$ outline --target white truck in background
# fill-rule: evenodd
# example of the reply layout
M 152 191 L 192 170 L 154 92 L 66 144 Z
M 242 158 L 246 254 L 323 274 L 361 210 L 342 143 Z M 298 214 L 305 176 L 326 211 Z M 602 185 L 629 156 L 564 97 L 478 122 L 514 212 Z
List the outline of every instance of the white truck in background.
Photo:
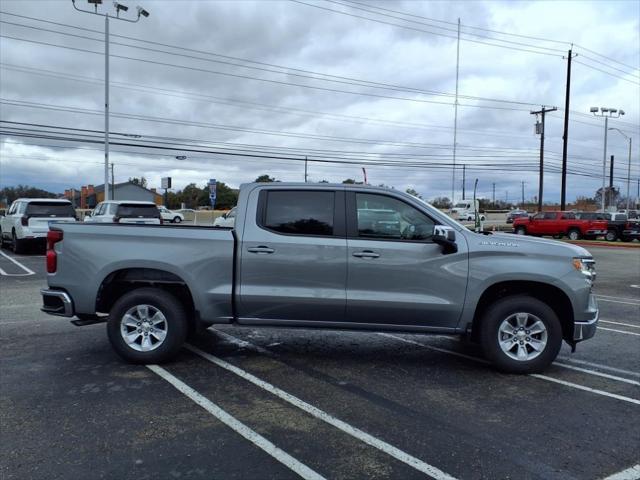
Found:
M 450 212 L 452 216 L 460 221 L 475 221 L 476 217 L 476 212 L 479 212 L 479 201 L 476 199 L 474 204 L 474 200 L 470 199 L 463 199 L 455 202 Z M 486 218 L 484 214 L 479 214 L 480 220 L 485 222 Z

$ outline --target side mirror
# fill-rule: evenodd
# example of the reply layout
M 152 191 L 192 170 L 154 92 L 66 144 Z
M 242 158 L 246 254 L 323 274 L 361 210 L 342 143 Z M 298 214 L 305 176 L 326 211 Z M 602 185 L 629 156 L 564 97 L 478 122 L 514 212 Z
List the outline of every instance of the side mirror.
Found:
M 458 249 L 456 242 L 456 234 L 453 228 L 448 226 L 436 225 L 434 228 L 434 234 L 432 238 L 433 242 L 437 244 L 442 246 L 443 254 L 457 253 Z

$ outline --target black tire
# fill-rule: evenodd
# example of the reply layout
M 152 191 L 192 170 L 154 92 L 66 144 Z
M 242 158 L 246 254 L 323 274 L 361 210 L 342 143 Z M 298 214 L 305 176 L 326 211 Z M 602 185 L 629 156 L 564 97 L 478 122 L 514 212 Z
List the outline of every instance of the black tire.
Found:
M 515 234 L 520 235 L 526 235 L 527 233 L 526 228 L 523 226 L 518 226 L 515 230 Z
M 185 341 L 188 331 L 188 321 L 184 307 L 172 294 L 157 288 L 140 288 L 127 293 L 117 300 L 111 309 L 107 326 L 107 331 L 110 343 L 119 356 L 131 363 L 144 364 L 162 363 L 170 360 L 178 353 Z M 166 336 L 160 345 L 149 351 L 138 351 L 126 342 L 121 333 L 121 323 L 126 312 L 138 305 L 148 305 L 161 312 L 165 319 Z
M 180 217 L 177 216 L 173 218 L 172 223 L 180 223 L 182 221 Z
M 548 305 L 533 297 L 526 295 L 515 295 L 498 300 L 489 307 L 482 317 L 480 327 L 480 341 L 484 354 L 499 370 L 509 373 L 515 373 L 524 374 L 541 372 L 549 366 L 559 353 L 562 342 L 562 327 L 556 314 Z M 500 327 L 505 320 L 517 313 L 526 313 L 539 319 L 544 325 L 546 329 L 546 344 L 537 356 L 529 360 L 520 360 L 512 358 L 500 347 L 499 332 Z M 514 348 L 519 348 L 516 341 Z M 524 348 L 528 350 L 529 346 L 525 345 Z M 535 351 L 531 348 L 530 353 Z
M 621 239 L 622 242 L 631 242 L 633 239 L 630 237 L 622 236 Z
M 567 232 L 567 236 L 569 239 L 574 241 L 582 239 L 581 238 L 581 233 L 579 229 L 573 228 Z
M 13 253 L 17 254 L 21 254 L 24 253 L 25 249 L 24 240 L 17 239 L 16 234 L 15 236 L 15 231 L 12 231 L 12 249 Z
M 618 236 L 616 231 L 614 230 L 608 230 L 605 236 L 605 240 L 612 242 L 614 242 L 617 240 Z

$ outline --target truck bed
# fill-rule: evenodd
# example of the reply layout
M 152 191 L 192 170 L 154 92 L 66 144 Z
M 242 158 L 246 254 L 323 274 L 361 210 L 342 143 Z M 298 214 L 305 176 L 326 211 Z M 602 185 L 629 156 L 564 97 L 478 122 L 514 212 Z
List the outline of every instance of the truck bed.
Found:
M 154 269 L 169 272 L 187 285 L 194 296 L 193 301 L 199 316 L 206 318 L 231 317 L 234 249 L 235 245 L 233 228 L 190 226 L 95 224 L 59 224 L 51 227 L 63 232 L 64 240 L 56 245 L 58 267 L 57 273 L 49 275 L 48 281 L 51 288 L 62 287 L 73 297 L 75 313 L 93 314 L 96 310 L 96 302 L 105 279 L 127 269 Z

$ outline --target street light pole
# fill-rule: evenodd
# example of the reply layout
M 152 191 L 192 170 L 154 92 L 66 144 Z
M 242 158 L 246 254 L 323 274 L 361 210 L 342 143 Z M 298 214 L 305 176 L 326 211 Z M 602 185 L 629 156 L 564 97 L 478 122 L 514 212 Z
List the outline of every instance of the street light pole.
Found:
M 612 127 L 607 130 L 614 130 L 619 132 L 628 142 L 628 162 L 627 181 L 626 198 L 627 196 L 626 207 L 627 213 L 630 208 L 630 186 L 631 166 L 632 144 L 632 137 L 627 135 L 619 129 L 614 127 Z
M 624 110 L 618 110 L 614 108 L 600 107 L 591 107 L 590 112 L 595 116 L 605 117 L 604 143 L 603 158 L 603 171 L 601 197 L 601 208 L 602 212 L 605 212 L 606 201 L 605 199 L 606 177 L 606 164 L 607 144 L 608 122 L 608 118 L 618 118 L 625 114 Z
M 86 13 L 105 17 L 105 120 L 104 143 L 104 184 L 105 200 L 110 200 L 109 183 L 109 19 L 111 18 L 137 24 L 141 16 L 148 17 L 149 12 L 138 6 L 137 9 L 137 17 L 134 19 L 130 19 L 119 17 L 120 11 L 127 12 L 129 7 L 117 2 L 113 2 L 116 12 L 116 16 L 109 15 L 109 13 L 98 13 L 98 5 L 102 5 L 102 0 L 87 0 L 89 4 L 94 5 L 94 11 L 80 9 L 76 5 L 75 0 L 72 0 L 73 7 L 78 11 Z

